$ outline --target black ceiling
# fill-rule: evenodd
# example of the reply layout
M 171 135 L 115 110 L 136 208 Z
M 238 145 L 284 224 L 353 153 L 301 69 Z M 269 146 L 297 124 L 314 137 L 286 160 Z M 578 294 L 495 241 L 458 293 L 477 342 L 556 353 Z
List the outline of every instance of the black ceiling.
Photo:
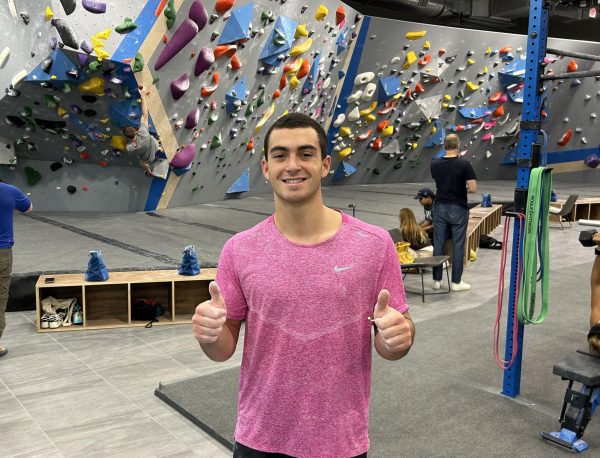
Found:
M 510 19 L 494 17 L 472 17 L 469 11 L 461 12 L 445 13 L 442 17 L 434 18 L 428 18 L 416 15 L 400 7 L 378 7 L 363 1 L 344 0 L 346 4 L 363 14 L 373 16 L 452 27 L 512 33 L 525 35 L 528 31 L 528 17 Z M 597 19 L 577 19 L 551 14 L 550 18 L 549 37 L 600 42 L 600 10 Z

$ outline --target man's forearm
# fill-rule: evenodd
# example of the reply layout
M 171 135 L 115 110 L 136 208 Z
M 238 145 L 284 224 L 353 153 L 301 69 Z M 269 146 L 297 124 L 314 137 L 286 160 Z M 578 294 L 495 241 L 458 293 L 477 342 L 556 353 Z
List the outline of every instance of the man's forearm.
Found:
M 222 362 L 227 360 L 234 354 L 237 344 L 239 329 L 236 333 L 226 323 L 221 332 L 216 342 L 212 343 L 200 343 L 201 348 L 209 359 L 218 362 Z
M 600 256 L 595 256 L 595 259 L 590 279 L 591 287 L 591 304 L 590 325 L 600 322 Z

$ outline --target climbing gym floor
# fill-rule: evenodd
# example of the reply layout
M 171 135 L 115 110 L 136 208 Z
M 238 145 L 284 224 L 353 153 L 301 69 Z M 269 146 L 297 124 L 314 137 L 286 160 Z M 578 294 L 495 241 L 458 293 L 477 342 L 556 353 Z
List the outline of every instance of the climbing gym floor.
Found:
M 495 316 L 500 251 L 479 249 L 477 260 L 465 268 L 464 280 L 474 285 L 472 291 L 427 297 L 423 304 L 419 294 L 407 294 L 417 326 L 416 345 L 405 360 L 391 363 L 375 361 L 371 419 L 372 446 L 369 457 L 437 456 L 563 456 L 565 452 L 541 441 L 538 432 L 559 430 L 558 418 L 566 384 L 551 372 L 553 364 L 567 354 L 585 346 L 589 312 L 589 275 L 594 258 L 593 250 L 579 246 L 577 225 L 563 230 L 555 224 L 550 231 L 551 261 L 550 315 L 544 324 L 526 327 L 522 369 L 521 396 L 513 400 L 501 396 L 502 372 L 493 361 L 492 332 Z M 3 456 L 179 456 L 224 457 L 232 455 L 220 443 L 153 394 L 157 386 L 196 378 L 200 387 L 204 378 L 225 385 L 240 362 L 240 350 L 226 363 L 213 363 L 202 355 L 188 325 L 36 334 L 34 306 L 22 292 L 20 305 L 10 303 L 3 343 L 10 352 L 0 359 L 0 426 Z M 175 268 L 185 245 L 195 244 L 199 259 L 204 265 L 216 264 L 222 244 L 234 233 L 251 226 L 273 212 L 271 194 L 146 214 L 36 213 L 15 218 L 14 274 L 24 285 L 40 273 L 84 272 L 89 250 L 101 250 L 108 270 Z M 353 213 L 348 204 L 355 204 L 356 216 L 384 227 L 396 226 L 398 209 L 407 206 L 422 214 L 413 194 L 428 183 L 335 187 L 324 190 L 326 204 Z M 474 201 L 479 201 L 482 192 L 490 192 L 494 201 L 511 201 L 515 182 L 481 182 Z M 595 198 L 596 186 L 556 181 L 554 187 L 561 199 L 572 193 Z M 600 451 L 600 419 L 596 413 L 584 436 L 592 448 L 591 455 Z M 231 430 L 232 417 L 216 418 L 231 411 L 225 408 L 213 418 L 231 426 L 220 430 L 224 434 Z M 406 284 L 419 289 L 419 275 L 407 275 Z M 236 404 L 234 395 L 221 399 L 228 406 Z M 502 226 L 491 234 L 500 239 Z M 202 399 L 203 391 L 193 394 Z

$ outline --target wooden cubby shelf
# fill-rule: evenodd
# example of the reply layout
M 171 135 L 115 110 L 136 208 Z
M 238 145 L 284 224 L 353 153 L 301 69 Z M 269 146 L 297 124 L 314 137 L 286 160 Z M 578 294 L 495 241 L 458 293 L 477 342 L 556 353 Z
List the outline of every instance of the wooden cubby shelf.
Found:
M 190 323 L 196 307 L 199 303 L 209 299 L 208 284 L 215 278 L 216 269 L 201 269 L 200 275 L 188 276 L 179 275 L 176 270 L 110 272 L 108 281 L 101 282 L 86 282 L 83 274 L 41 275 L 36 284 L 36 322 L 38 332 L 55 332 L 137 326 L 146 326 L 149 320 L 135 320 L 132 316 L 132 304 L 135 299 L 153 300 L 162 306 L 163 313 L 153 325 Z M 83 325 L 62 326 L 55 328 L 41 328 L 41 319 L 43 313 L 41 301 L 50 296 L 60 299 L 76 298 L 83 310 Z

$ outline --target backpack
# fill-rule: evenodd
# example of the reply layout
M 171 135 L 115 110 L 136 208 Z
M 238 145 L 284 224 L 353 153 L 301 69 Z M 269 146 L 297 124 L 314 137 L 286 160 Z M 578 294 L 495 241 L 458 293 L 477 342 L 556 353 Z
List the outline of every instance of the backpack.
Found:
M 162 306 L 156 303 L 155 301 L 141 298 L 133 300 L 131 310 L 133 320 L 136 320 L 153 322 L 159 321 L 155 317 L 162 315 Z
M 492 237 L 485 235 L 481 235 L 479 241 L 479 247 L 482 248 L 494 249 L 501 250 L 503 245 L 503 243 Z

